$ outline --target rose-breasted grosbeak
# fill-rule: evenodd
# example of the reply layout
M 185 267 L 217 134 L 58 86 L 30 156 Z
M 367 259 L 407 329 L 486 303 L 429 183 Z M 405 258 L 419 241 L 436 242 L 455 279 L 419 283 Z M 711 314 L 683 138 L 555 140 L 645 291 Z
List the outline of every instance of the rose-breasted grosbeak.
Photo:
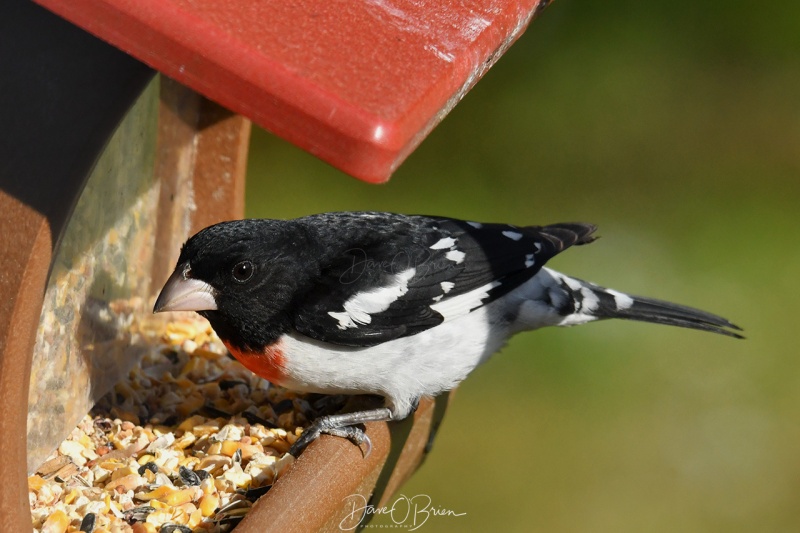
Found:
M 319 418 L 305 431 L 292 450 L 295 455 L 322 432 L 345 437 L 359 445 L 369 441 L 358 426 L 365 422 L 403 419 L 414 410 L 420 398 L 451 390 L 517 332 L 548 326 L 570 326 L 607 318 L 622 318 L 686 327 L 737 337 L 737 327 L 721 317 L 700 310 L 608 289 L 544 268 L 544 263 L 567 247 L 592 242 L 595 225 L 574 223 L 519 227 L 506 224 L 468 222 L 449 218 L 370 212 L 343 212 L 308 216 L 292 220 L 244 220 L 220 223 L 200 231 L 184 244 L 177 265 L 158 298 L 153 311 L 194 310 L 205 316 L 235 358 L 250 370 L 276 384 L 300 391 L 336 394 L 370 394 L 385 397 L 385 407 Z

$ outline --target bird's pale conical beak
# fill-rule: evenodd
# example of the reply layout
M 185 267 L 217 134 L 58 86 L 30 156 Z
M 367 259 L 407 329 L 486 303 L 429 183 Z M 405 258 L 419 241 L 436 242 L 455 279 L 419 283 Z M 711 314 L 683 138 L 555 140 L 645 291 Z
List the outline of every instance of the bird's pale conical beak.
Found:
M 153 312 L 155 313 L 167 311 L 196 311 L 217 310 L 214 288 L 207 283 L 187 276 L 188 268 L 179 265 L 167 281 L 156 301 Z

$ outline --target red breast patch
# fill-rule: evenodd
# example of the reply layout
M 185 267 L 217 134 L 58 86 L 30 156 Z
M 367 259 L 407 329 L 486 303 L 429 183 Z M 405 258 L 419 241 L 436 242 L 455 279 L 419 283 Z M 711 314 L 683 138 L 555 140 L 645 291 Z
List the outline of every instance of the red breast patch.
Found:
M 223 342 L 232 355 L 250 371 L 276 385 L 280 385 L 285 376 L 284 367 L 284 355 L 279 342 L 266 347 L 263 352 L 252 352 L 239 350 L 227 342 L 223 340 Z

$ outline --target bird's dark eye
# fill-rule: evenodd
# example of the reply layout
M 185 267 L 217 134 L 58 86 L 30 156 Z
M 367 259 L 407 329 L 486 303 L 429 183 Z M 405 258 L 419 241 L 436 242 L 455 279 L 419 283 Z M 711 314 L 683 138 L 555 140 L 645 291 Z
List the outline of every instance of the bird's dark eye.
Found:
M 248 281 L 253 275 L 255 271 L 255 268 L 252 262 L 246 260 L 238 263 L 233 267 L 232 274 L 234 280 L 240 283 L 244 283 Z

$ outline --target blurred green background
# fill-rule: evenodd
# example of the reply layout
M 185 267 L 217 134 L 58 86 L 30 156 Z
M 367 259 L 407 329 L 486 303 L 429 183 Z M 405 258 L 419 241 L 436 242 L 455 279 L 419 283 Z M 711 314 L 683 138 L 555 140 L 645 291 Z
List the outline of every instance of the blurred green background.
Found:
M 557 0 L 393 176 L 389 185 L 361 184 L 263 131 L 253 132 L 247 194 L 247 216 L 282 218 L 332 210 L 388 210 L 527 224 L 583 220 L 599 223 L 601 239 L 590 246 L 570 250 L 550 263 L 550 267 L 621 290 L 673 300 L 722 314 L 745 328 L 746 341 L 680 329 L 636 323 L 608 322 L 522 334 L 460 387 L 427 462 L 402 492 L 407 495 L 428 494 L 436 507 L 468 513 L 461 517 L 431 517 L 421 531 L 534 531 L 553 532 L 796 531 L 800 529 L 800 388 L 797 340 L 800 263 L 799 233 L 800 181 L 800 3 L 789 1 L 750 3 L 732 1 L 668 2 Z

